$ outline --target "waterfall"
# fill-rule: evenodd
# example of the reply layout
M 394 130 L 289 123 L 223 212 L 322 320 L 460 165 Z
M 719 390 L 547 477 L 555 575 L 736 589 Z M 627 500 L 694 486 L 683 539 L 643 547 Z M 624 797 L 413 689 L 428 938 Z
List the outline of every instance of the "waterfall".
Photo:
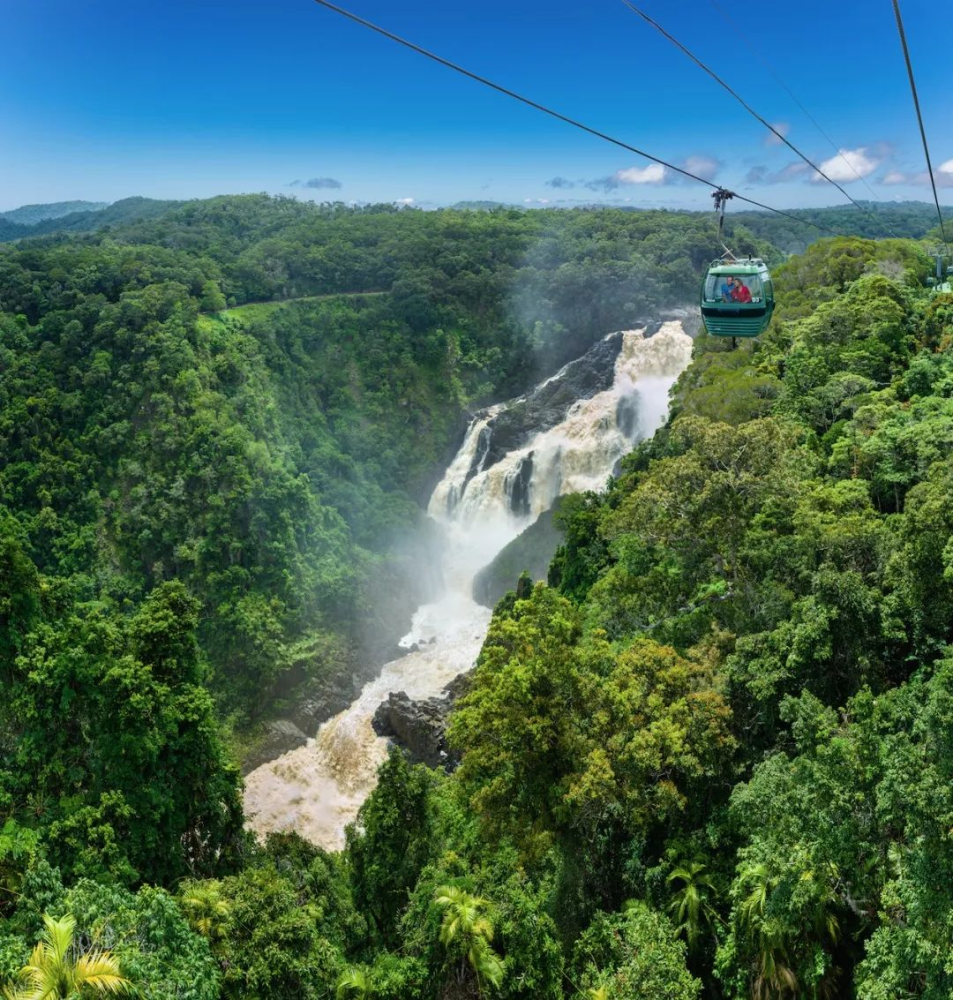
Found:
M 678 322 L 668 322 L 649 338 L 640 330 L 623 332 L 607 388 L 546 414 L 544 429 L 523 434 L 517 445 L 502 453 L 494 444 L 504 422 L 528 397 L 491 407 L 474 417 L 459 451 L 430 498 L 428 513 L 445 527 L 447 538 L 444 566 L 445 591 L 441 598 L 418 609 L 401 644 L 409 653 L 385 665 L 348 708 L 322 725 L 313 741 L 253 771 L 246 779 L 245 808 L 250 827 L 259 834 L 288 829 L 327 849 L 341 849 L 345 830 L 374 786 L 377 769 L 387 755 L 387 741 L 375 735 L 371 723 L 374 712 L 390 693 L 403 691 L 416 700 L 438 695 L 449 681 L 472 666 L 482 644 L 492 613 L 474 601 L 470 593 L 475 574 L 564 493 L 601 489 L 618 462 L 636 441 L 651 435 L 666 419 L 669 389 L 691 358 L 691 340 Z M 559 387 L 560 372 L 536 389 Z
M 502 517 L 519 530 L 551 507 L 560 494 L 601 489 L 618 460 L 629 451 L 635 441 L 651 435 L 666 418 L 669 388 L 690 359 L 691 341 L 678 322 L 668 322 L 651 338 L 645 338 L 642 331 L 624 332 L 616 363 L 611 388 L 573 404 L 560 424 L 539 433 L 489 468 L 484 468 L 488 447 L 487 432 L 492 419 L 507 408 L 504 403 L 474 421 L 461 449 L 431 498 L 428 512 L 438 520 L 449 519 L 473 529 Z

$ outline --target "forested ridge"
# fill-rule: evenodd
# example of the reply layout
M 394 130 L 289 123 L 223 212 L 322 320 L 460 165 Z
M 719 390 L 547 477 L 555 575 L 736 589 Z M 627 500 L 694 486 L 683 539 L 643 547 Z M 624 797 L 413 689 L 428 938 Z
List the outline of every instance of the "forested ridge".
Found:
M 953 707 L 948 646 L 953 615 L 953 299 L 923 289 L 933 261 L 911 240 L 824 239 L 774 271 L 779 306 L 767 335 L 739 348 L 702 337 L 674 392 L 670 423 L 631 455 L 606 492 L 569 498 L 558 514 L 566 537 L 543 584 L 499 602 L 478 665 L 449 730 L 463 764 L 449 777 L 391 754 L 341 854 L 328 854 L 289 834 L 256 845 L 244 832 L 231 736 L 299 686 L 348 664 L 382 598 L 370 585 L 404 580 L 400 547 L 469 407 L 519 392 L 606 333 L 693 298 L 700 268 L 718 249 L 710 224 L 683 214 L 351 211 L 256 197 L 199 202 L 102 234 L 46 237 L 0 250 L 0 714 L 0 980 L 29 995 L 22 965 L 99 990 L 91 967 L 144 997 L 614 998 L 948 997 L 953 995 Z
M 787 217 L 767 211 L 743 210 L 730 214 L 732 225 L 743 227 L 785 253 L 800 253 L 827 230 L 843 235 L 878 238 L 888 234 L 896 238 L 922 238 L 935 228 L 936 213 L 933 205 L 927 202 L 885 202 L 860 200 L 853 205 L 789 210 Z M 97 231 L 170 214 L 186 203 L 138 197 L 131 197 L 106 205 L 84 202 L 71 202 L 26 206 L 0 215 L 0 242 L 14 241 L 52 233 Z M 629 206 L 611 209 L 594 205 L 534 210 L 547 219 L 573 212 L 589 214 L 594 210 L 617 211 L 646 215 L 645 210 Z M 458 202 L 449 210 L 479 210 L 501 212 L 519 211 L 520 207 L 492 201 Z M 661 218 L 676 214 L 704 220 L 708 214 L 682 210 L 661 210 Z M 338 213 L 355 210 L 343 202 L 320 207 Z M 393 211 L 393 206 L 367 205 L 357 211 Z M 942 206 L 943 218 L 953 218 L 953 208 Z

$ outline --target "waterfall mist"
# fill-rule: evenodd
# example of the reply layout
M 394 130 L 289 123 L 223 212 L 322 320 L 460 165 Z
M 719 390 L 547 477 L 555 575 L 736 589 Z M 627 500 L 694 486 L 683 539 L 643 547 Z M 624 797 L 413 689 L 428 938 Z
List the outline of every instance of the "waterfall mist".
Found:
M 474 575 L 562 494 L 603 488 L 609 475 L 635 442 L 654 433 L 667 417 L 669 389 L 691 358 L 691 341 L 678 321 L 666 323 L 650 338 L 641 329 L 611 336 L 590 351 L 598 361 L 609 347 L 618 351 L 609 371 L 593 371 L 597 390 L 579 388 L 579 371 L 569 365 L 524 397 L 489 408 L 475 417 L 457 454 L 431 496 L 427 513 L 444 528 L 446 542 L 442 558 L 443 594 L 416 610 L 410 630 L 400 643 L 408 653 L 386 664 L 348 708 L 324 724 L 310 743 L 254 770 L 246 779 L 245 805 L 250 827 L 260 834 L 289 829 L 330 850 L 343 847 L 345 826 L 353 821 L 375 782 L 377 769 L 386 756 L 387 741 L 377 736 L 370 723 L 376 708 L 391 693 L 403 691 L 416 700 L 438 695 L 449 681 L 472 666 L 483 642 L 491 612 L 472 599 Z M 527 415 L 540 423 L 538 431 L 526 426 Z M 563 390 L 568 386 L 583 394 L 580 399 Z

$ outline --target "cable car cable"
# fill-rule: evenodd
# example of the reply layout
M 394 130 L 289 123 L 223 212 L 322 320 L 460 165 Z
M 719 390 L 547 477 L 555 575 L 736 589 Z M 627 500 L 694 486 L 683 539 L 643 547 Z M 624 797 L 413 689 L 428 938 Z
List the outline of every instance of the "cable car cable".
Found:
M 681 175 L 717 190 L 723 189 L 721 185 L 644 151 L 550 108 L 490 80 L 412 42 L 328 0 L 312 0 L 317 4 L 326 8 L 407 48 L 494 90 L 594 136 L 660 165 Z M 746 203 L 836 236 L 841 236 L 838 232 L 815 222 L 772 207 L 735 192 L 734 197 Z
M 819 175 L 838 189 L 851 203 L 875 222 L 879 228 L 884 228 L 883 223 L 852 198 L 846 190 L 816 165 L 773 126 L 750 106 L 734 89 L 657 22 L 630 0 L 622 0 L 623 4 L 653 27 L 686 55 L 739 102 L 748 112 Z
M 853 164 L 843 154 L 841 149 L 787 85 L 780 74 L 762 53 L 750 41 L 744 34 L 739 34 L 740 39 L 743 43 L 764 66 L 803 114 L 810 121 L 848 168 L 863 184 L 874 200 L 883 205 L 884 203 L 876 194 L 862 175 L 858 173 Z M 709 0 L 710 4 L 732 29 L 737 27 L 737 23 L 717 0 Z M 895 233 L 890 234 L 897 238 Z
M 939 221 L 940 232 L 944 243 L 948 243 L 945 234 L 944 223 L 939 203 L 936 185 L 933 172 L 926 134 L 921 112 L 916 85 L 898 0 L 892 0 L 898 30 L 901 42 L 919 127 Z

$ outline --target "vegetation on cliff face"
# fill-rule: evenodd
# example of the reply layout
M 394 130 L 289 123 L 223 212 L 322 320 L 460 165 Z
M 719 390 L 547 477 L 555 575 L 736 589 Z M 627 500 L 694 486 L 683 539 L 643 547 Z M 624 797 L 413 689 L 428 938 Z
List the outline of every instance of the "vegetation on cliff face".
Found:
M 146 998 L 533 998 L 948 998 L 953 990 L 953 657 L 953 299 L 921 290 L 932 263 L 913 242 L 825 240 L 777 270 L 778 312 L 766 337 L 738 349 L 700 337 L 664 430 L 633 452 L 605 494 L 572 498 L 559 513 L 564 538 L 545 584 L 499 602 L 471 687 L 450 723 L 462 766 L 448 778 L 392 753 L 341 854 L 329 855 L 288 834 L 255 845 L 243 834 L 238 781 L 222 719 L 247 721 L 296 681 L 342 665 L 369 614 L 369 580 L 401 572 L 392 537 L 409 528 L 467 404 L 521 388 L 593 338 L 694 287 L 696 264 L 711 252 L 689 216 L 570 212 L 547 232 L 546 214 L 345 212 L 254 198 L 201 202 L 112 233 L 27 243 L 0 252 L 0 896 L 0 982 L 13 982 L 51 918 L 72 917 L 78 950 L 102 949 Z

